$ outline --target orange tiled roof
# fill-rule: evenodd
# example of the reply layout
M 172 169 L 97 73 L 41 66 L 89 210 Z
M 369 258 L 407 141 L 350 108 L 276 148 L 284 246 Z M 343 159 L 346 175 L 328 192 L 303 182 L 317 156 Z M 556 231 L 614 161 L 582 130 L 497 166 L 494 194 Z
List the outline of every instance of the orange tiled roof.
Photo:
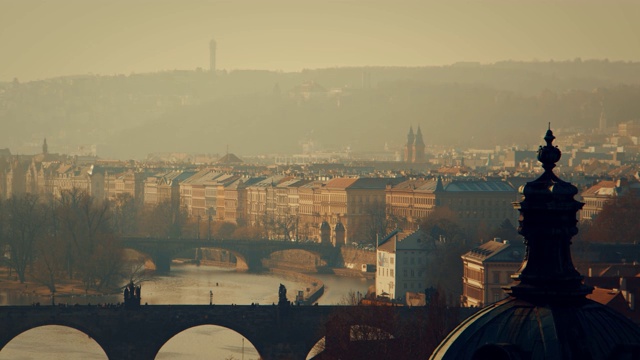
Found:
M 337 188 L 344 189 L 350 186 L 358 180 L 357 178 L 336 178 L 331 180 L 326 184 L 326 188 Z
M 617 184 L 613 181 L 611 181 L 603 180 L 592 186 L 586 190 L 582 193 L 582 196 L 597 195 L 598 195 L 599 191 L 604 188 L 615 188 Z

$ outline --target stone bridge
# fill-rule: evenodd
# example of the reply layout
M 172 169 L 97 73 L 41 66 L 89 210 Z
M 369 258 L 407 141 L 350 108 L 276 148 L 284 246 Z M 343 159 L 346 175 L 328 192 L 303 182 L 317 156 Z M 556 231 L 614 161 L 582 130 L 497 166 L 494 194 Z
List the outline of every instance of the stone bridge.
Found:
M 177 334 L 192 327 L 203 325 L 218 325 L 235 331 L 252 343 L 263 360 L 283 359 L 305 359 L 318 341 L 327 333 L 325 349 L 331 348 L 335 339 L 349 337 L 349 330 L 337 330 L 330 327 L 331 320 L 338 311 L 354 308 L 342 306 L 218 305 L 144 305 L 134 308 L 126 308 L 122 306 L 103 307 L 99 306 L 0 306 L 0 350 L 15 337 L 28 330 L 45 325 L 59 325 L 77 329 L 95 340 L 110 360 L 153 360 L 164 344 Z M 390 309 L 394 314 L 407 318 L 416 317 L 427 310 L 423 307 L 395 307 Z M 382 329 L 395 336 L 394 329 Z
M 238 260 L 237 269 L 259 272 L 263 269 L 262 260 L 268 258 L 273 252 L 296 249 L 308 251 L 325 261 L 329 266 L 338 267 L 342 266 L 342 261 L 340 249 L 332 246 L 315 243 L 290 242 L 270 240 L 217 240 L 195 239 L 166 239 L 144 238 L 124 237 L 122 241 L 123 246 L 142 252 L 150 256 L 154 262 L 158 271 L 169 271 L 172 258 L 189 249 L 206 248 L 214 248 L 227 250 L 234 254 Z

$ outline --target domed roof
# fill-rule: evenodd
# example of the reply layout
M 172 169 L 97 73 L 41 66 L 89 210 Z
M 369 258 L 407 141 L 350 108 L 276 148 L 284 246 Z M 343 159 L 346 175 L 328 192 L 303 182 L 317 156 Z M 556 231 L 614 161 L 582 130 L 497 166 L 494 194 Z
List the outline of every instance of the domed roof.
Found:
M 640 327 L 611 308 L 585 298 L 593 289 L 582 283 L 583 278 L 573 266 L 570 250 L 571 239 L 577 232 L 576 212 L 582 208 L 583 204 L 573 199 L 578 190 L 572 185 L 559 179 L 552 171 L 561 155 L 560 150 L 551 144 L 555 138 L 549 128 L 545 137 L 547 145 L 538 149 L 538 159 L 545 171 L 538 179 L 528 183 L 521 189 L 524 199 L 513 206 L 521 212 L 518 231 L 525 238 L 526 254 L 520 270 L 513 276 L 514 284 L 506 288 L 509 298 L 488 306 L 466 320 L 450 333 L 432 354 L 431 359 L 481 360 L 586 359 L 635 359 L 640 353 Z
M 620 359 L 631 350 L 626 346 L 637 343 L 640 339 L 640 328 L 611 308 L 588 299 L 582 299 L 578 302 L 569 304 L 556 303 L 537 304 L 512 297 L 488 306 L 467 319 L 451 332 L 433 353 L 430 359 L 454 360 L 471 359 L 475 360 L 488 359 L 498 360 L 503 359 Z

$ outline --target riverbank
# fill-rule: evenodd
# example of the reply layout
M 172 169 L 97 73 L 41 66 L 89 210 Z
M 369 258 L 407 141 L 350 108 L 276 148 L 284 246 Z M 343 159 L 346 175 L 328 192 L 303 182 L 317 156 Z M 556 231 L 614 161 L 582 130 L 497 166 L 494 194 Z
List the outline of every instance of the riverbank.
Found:
M 20 283 L 14 270 L 11 275 L 9 269 L 5 267 L 0 267 L 0 287 L 3 291 L 17 295 L 26 295 L 41 298 L 43 303 L 52 297 L 51 292 L 47 286 L 38 283 L 28 278 L 24 283 Z M 55 298 L 79 296 L 96 296 L 105 294 L 92 290 L 85 290 L 80 280 L 61 280 L 56 286 Z

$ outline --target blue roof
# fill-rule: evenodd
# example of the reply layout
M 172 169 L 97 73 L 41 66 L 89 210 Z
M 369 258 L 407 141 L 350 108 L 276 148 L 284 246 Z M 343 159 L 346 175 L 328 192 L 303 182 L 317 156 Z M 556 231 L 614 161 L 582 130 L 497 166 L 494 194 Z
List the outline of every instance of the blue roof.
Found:
M 454 181 L 445 186 L 445 191 L 450 192 L 515 192 L 515 190 L 509 183 L 500 181 Z

